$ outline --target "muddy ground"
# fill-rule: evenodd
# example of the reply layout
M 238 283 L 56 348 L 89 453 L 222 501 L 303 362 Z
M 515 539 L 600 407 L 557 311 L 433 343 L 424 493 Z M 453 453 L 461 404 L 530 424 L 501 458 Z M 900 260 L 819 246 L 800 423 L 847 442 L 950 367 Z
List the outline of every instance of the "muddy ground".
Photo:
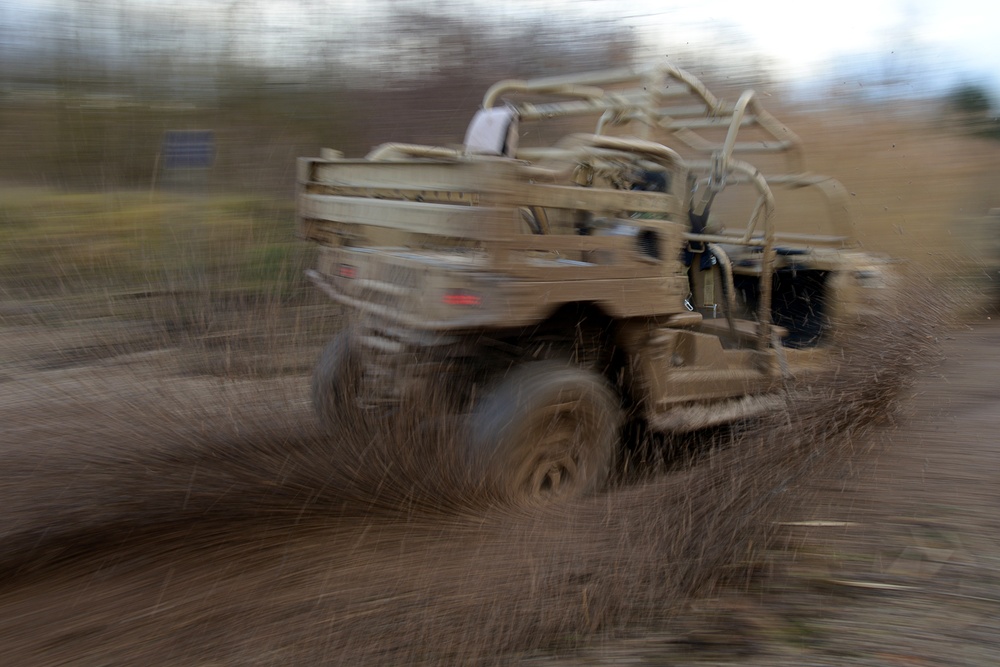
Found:
M 997 536 L 1000 464 L 997 442 L 1000 326 L 981 315 L 971 324 L 933 328 L 911 321 L 866 334 L 869 343 L 849 348 L 837 377 L 811 387 L 788 413 L 739 432 L 709 434 L 712 446 L 675 442 L 685 455 L 647 463 L 651 472 L 624 480 L 600 497 L 557 508 L 511 508 L 469 483 L 451 453 L 462 434 L 414 427 L 425 420 L 384 423 L 363 418 L 333 434 L 320 431 L 308 410 L 305 374 L 223 378 L 194 373 L 183 351 L 137 342 L 144 337 L 99 320 L 82 327 L 5 326 L 1 334 L 6 357 L 0 380 L 0 470 L 0 651 L 8 665 L 84 664 L 245 665 L 270 664 L 759 664 L 988 665 L 1000 663 L 1000 540 Z
M 1000 412 L 1000 323 L 984 315 L 979 322 L 960 326 L 942 336 L 941 362 L 924 370 L 891 423 L 870 434 L 874 456 L 850 474 L 832 479 L 819 474 L 808 483 L 820 493 L 800 508 L 802 525 L 786 525 L 789 550 L 777 556 L 762 586 L 700 602 L 679 634 L 650 636 L 587 653 L 585 659 L 550 662 L 559 665 L 661 664 L 666 665 L 992 665 L 1000 663 Z

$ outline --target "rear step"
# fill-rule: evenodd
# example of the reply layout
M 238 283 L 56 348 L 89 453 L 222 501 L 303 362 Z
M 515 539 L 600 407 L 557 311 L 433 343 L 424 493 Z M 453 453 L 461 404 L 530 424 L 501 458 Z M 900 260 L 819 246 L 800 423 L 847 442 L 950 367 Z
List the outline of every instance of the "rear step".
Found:
M 778 410 L 783 410 L 787 405 L 787 396 L 784 392 L 753 396 L 745 396 L 735 399 L 674 406 L 667 410 L 650 418 L 650 427 L 653 431 L 667 433 L 680 433 L 694 431 L 740 420 L 754 418 Z

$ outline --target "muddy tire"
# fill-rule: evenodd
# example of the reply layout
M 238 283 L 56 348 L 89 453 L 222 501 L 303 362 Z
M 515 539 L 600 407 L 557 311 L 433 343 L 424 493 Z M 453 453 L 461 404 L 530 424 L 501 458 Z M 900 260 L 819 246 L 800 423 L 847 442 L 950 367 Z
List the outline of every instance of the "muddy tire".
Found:
M 361 366 L 356 354 L 352 349 L 352 334 L 348 331 L 342 331 L 324 348 L 314 369 L 311 386 L 311 397 L 314 410 L 322 425 L 328 428 L 334 427 L 347 416 L 345 412 L 350 411 L 355 404 L 356 394 L 360 387 Z
M 476 480 L 517 502 L 546 502 L 580 497 L 600 490 L 606 483 L 617 456 L 621 415 L 620 401 L 604 379 L 596 373 L 556 362 L 543 361 L 529 363 L 512 370 L 476 408 L 470 422 L 469 466 Z

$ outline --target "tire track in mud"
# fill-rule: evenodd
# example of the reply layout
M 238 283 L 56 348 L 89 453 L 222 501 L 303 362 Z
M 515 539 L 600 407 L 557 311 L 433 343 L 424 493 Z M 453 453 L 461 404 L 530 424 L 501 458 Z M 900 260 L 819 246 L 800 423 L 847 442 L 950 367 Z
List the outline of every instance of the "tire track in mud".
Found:
M 629 627 L 664 623 L 691 599 L 751 578 L 774 538 L 773 521 L 803 499 L 798 483 L 817 470 L 845 466 L 865 455 L 869 434 L 890 407 L 898 390 L 929 355 L 933 342 L 925 324 L 895 319 L 844 343 L 843 363 L 824 382 L 798 388 L 795 406 L 753 427 L 718 436 L 719 446 L 696 453 L 696 462 L 577 503 L 543 508 L 509 508 L 466 478 L 457 456 L 462 434 L 450 428 L 424 429 L 427 407 L 415 404 L 387 422 L 361 413 L 332 436 L 315 429 L 300 388 L 284 383 L 153 382 L 130 371 L 107 377 L 98 372 L 77 372 L 53 389 L 40 377 L 18 383 L 17 399 L 0 407 L 9 437 L 0 454 L 2 515 L 0 531 L 0 646 L 11 663 L 296 664 L 506 664 L 534 650 L 572 646 Z

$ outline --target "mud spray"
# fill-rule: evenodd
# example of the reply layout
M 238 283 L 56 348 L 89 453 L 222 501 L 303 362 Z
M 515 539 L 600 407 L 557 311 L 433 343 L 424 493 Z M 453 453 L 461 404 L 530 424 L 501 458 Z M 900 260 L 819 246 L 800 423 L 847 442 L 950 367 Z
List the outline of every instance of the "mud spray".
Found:
M 558 650 L 642 627 L 664 627 L 692 601 L 750 581 L 777 540 L 775 521 L 803 511 L 805 481 L 861 463 L 870 448 L 869 431 L 883 427 L 897 397 L 915 368 L 934 355 L 929 300 L 910 295 L 906 311 L 921 317 L 893 317 L 840 341 L 841 362 L 823 382 L 791 388 L 797 398 L 789 409 L 746 428 L 713 433 L 712 446 L 689 449 L 681 461 L 582 502 L 536 509 L 508 507 L 466 478 L 458 457 L 462 434 L 445 424 L 427 428 L 427 405 L 412 405 L 388 421 L 360 411 L 333 433 L 320 432 L 297 384 L 207 385 L 199 391 L 144 384 L 139 378 L 113 388 L 107 400 L 93 399 L 100 379 L 83 377 L 53 400 L 27 401 L 0 454 L 0 609 L 0 645 L 9 664 L 508 664 L 534 652 Z

